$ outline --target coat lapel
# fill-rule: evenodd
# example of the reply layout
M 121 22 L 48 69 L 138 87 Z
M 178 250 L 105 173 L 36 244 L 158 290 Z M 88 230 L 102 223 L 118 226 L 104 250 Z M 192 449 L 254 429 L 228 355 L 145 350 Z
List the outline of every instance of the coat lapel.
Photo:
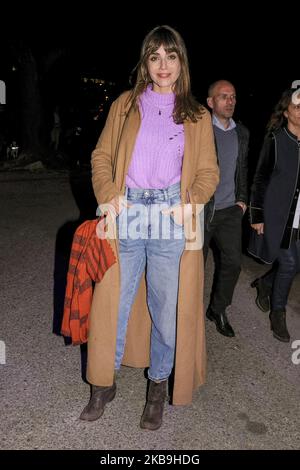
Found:
M 139 111 L 131 108 L 128 113 L 123 124 L 123 127 L 118 148 L 117 150 L 118 154 L 116 174 L 115 182 L 120 191 L 125 192 L 125 183 L 126 177 L 132 156 L 134 148 L 135 143 L 139 129 L 141 120 Z
M 192 134 L 191 129 L 192 131 L 192 123 L 188 122 L 184 122 L 184 134 L 185 142 L 183 162 L 181 180 L 181 198 L 183 203 L 188 203 L 188 198 L 187 191 L 190 184 L 191 168 L 192 163 L 191 159 L 191 155 L 193 155 L 193 145 Z

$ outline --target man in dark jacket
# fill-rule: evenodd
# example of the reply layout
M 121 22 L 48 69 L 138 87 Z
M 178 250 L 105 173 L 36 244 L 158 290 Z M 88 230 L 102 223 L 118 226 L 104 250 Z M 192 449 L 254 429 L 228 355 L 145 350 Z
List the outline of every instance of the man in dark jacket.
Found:
M 236 94 L 234 86 L 229 82 L 224 80 L 220 80 L 209 86 L 207 102 L 212 111 L 212 119 L 219 165 L 220 169 L 220 181 L 213 199 L 205 206 L 204 256 L 206 260 L 210 243 L 213 240 L 217 249 L 217 254 L 214 281 L 210 302 L 206 315 L 210 320 L 215 322 L 217 331 L 226 336 L 231 337 L 235 335 L 226 315 L 226 309 L 231 303 L 233 294 L 241 269 L 241 262 L 242 244 L 241 240 L 242 218 L 247 206 L 247 160 L 249 137 L 249 132 L 242 124 L 236 123 L 232 118 L 236 103 Z

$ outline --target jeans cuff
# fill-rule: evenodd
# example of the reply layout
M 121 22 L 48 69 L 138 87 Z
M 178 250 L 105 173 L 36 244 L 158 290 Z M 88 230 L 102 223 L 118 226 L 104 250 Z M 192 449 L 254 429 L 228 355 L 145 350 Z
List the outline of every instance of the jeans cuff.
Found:
M 168 376 L 164 378 L 152 378 L 148 373 L 148 379 L 156 383 L 160 383 L 165 381 L 168 380 L 169 376 Z

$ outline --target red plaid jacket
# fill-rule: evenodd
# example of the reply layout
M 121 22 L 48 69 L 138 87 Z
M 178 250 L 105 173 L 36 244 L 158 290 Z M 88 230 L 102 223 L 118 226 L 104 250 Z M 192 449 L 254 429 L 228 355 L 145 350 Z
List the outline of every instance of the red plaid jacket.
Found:
M 70 257 L 65 297 L 63 318 L 61 332 L 65 336 L 71 337 L 73 345 L 81 344 L 87 342 L 88 336 L 88 319 L 91 306 L 93 291 L 93 283 L 101 281 L 105 273 L 116 261 L 114 253 L 107 240 L 98 238 L 96 232 L 96 227 L 99 219 L 86 221 L 78 227 L 74 235 Z

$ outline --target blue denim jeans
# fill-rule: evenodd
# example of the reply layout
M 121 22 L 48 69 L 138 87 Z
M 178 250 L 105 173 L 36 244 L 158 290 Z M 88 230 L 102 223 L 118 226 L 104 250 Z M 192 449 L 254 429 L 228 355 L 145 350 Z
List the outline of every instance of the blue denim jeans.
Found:
M 152 189 L 126 189 L 127 202 L 132 206 L 128 209 L 123 209 L 117 219 L 121 280 L 121 285 L 115 363 L 115 368 L 119 370 L 123 356 L 128 319 L 140 282 L 142 274 L 146 272 L 147 300 L 152 322 L 150 354 L 150 364 L 148 375 L 150 379 L 160 381 L 168 378 L 173 368 L 175 345 L 179 267 L 180 260 L 185 244 L 184 231 L 182 225 L 177 225 L 169 215 L 162 214 L 161 210 L 180 203 L 180 184 L 178 183 L 164 190 Z M 169 232 L 162 229 L 164 222 L 170 228 Z
M 293 240 L 289 249 L 280 249 L 278 257 L 271 270 L 266 273 L 263 277 L 263 281 L 266 287 L 272 292 L 271 297 L 271 307 L 273 311 L 281 311 L 285 310 L 293 281 L 297 273 L 300 272 L 300 241 Z

